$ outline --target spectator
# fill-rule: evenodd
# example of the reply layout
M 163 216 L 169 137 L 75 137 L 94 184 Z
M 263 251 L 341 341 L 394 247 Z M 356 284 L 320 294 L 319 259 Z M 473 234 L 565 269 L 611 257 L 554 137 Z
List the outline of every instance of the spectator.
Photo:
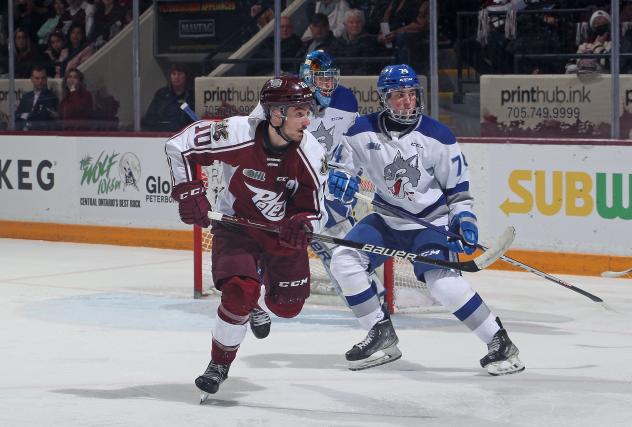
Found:
M 396 57 L 395 63 L 406 63 L 418 70 L 423 70 L 427 74 L 428 40 L 429 0 L 391 0 L 382 18 L 382 23 L 388 23 L 389 32 L 385 33 L 381 31 L 378 36 L 378 41 L 388 48 L 392 43 L 394 46 Z
M 68 50 L 66 47 L 66 42 L 63 33 L 57 31 L 52 33 L 48 37 L 48 48 L 45 52 L 51 64 L 50 69 L 52 69 L 51 75 L 55 78 L 62 78 L 62 69 L 68 57 Z
M 508 53 L 512 55 L 529 54 L 558 54 L 564 51 L 563 43 L 560 37 L 560 24 L 556 15 L 544 12 L 543 14 L 526 15 L 517 22 L 520 29 L 515 40 L 509 41 L 506 48 Z M 565 61 L 554 58 L 523 58 L 519 56 L 515 56 L 514 65 L 512 72 L 519 74 L 558 74 Z
M 358 9 L 350 9 L 345 14 L 345 19 L 344 24 L 345 30 L 342 35 L 334 40 L 329 49 L 329 53 L 338 58 L 340 65 L 340 70 L 343 75 L 370 75 L 379 73 L 382 67 L 380 63 L 374 63 L 363 61 L 345 62 L 339 58 L 352 57 L 363 57 L 379 55 L 380 48 L 376 36 L 368 34 L 364 32 L 364 14 Z
M 95 16 L 95 21 L 94 30 L 90 38 L 92 40 L 99 46 L 103 45 L 113 37 L 122 28 L 125 17 L 125 9 L 118 3 L 114 0 L 102 0 L 97 5 Z
M 326 15 L 319 13 L 315 13 L 311 18 L 309 26 L 313 39 L 303 42 L 302 46 L 297 53 L 297 57 L 304 57 L 309 52 L 316 50 L 327 50 L 335 38 L 329 27 L 329 22 Z
M 83 0 L 68 0 L 68 7 L 65 11 L 60 18 L 56 28 L 55 29 L 63 32 L 68 37 L 70 29 L 73 25 L 79 25 L 83 27 L 85 34 L 86 22 L 86 13 L 82 6 Z
M 194 101 L 193 95 L 188 88 L 188 73 L 182 66 L 175 64 L 170 67 L 167 76 L 167 85 L 159 89 L 155 94 L 149 106 L 142 123 L 145 130 L 168 132 L 178 131 L 188 124 L 192 123 L 192 119 L 179 107 L 186 101 L 193 109 Z
M 597 10 L 591 15 L 589 23 L 589 29 L 590 33 L 589 40 L 578 47 L 577 54 L 605 54 L 610 53 L 611 49 L 610 32 L 610 15 L 606 12 L 602 10 Z M 609 62 L 607 58 L 581 58 L 570 62 L 566 66 L 566 73 L 609 72 Z
M 93 106 L 92 96 L 85 86 L 83 73 L 77 69 L 69 69 L 66 73 L 63 82 L 63 98 L 59 105 L 59 119 L 63 130 L 85 130 L 91 128 L 91 122 Z
M 15 28 L 21 28 L 28 34 L 29 39 L 35 39 L 37 31 L 44 21 L 42 19 L 41 15 L 35 12 L 35 6 L 33 0 L 15 0 L 15 9 L 14 22 Z M 7 8 L 6 2 L 4 2 L 3 11 Z
M 350 9 L 348 2 L 345 0 L 323 0 L 316 2 L 314 13 L 319 13 L 327 16 L 328 18 L 329 27 L 333 33 L 334 37 L 340 37 L 344 31 L 344 20 L 346 11 Z M 311 27 L 308 27 L 302 37 L 302 41 L 305 42 L 313 39 L 314 37 L 311 31 Z
M 28 92 L 23 95 L 15 112 L 16 122 L 16 128 L 19 130 L 52 130 L 56 129 L 56 123 L 55 119 L 59 102 L 58 98 L 52 91 L 48 89 L 47 72 L 43 66 L 35 66 L 32 71 L 31 76 L 31 81 L 33 85 L 33 91 Z
M 258 1 L 257 3 L 251 6 L 250 13 L 251 18 L 255 20 L 258 30 L 260 30 L 271 21 L 273 20 L 274 16 L 274 11 L 269 6 L 267 2 L 262 1 Z
M 294 33 L 294 29 L 291 21 L 288 16 L 281 16 L 280 20 L 281 58 L 294 58 L 301 47 L 301 39 Z M 259 49 L 253 54 L 252 58 L 273 58 L 274 52 L 274 37 L 272 36 L 264 41 Z M 266 75 L 271 73 L 272 69 L 268 64 L 256 63 L 248 67 L 247 75 Z M 281 68 L 286 71 L 295 69 L 295 62 L 287 61 L 281 63 Z
M 65 70 L 68 69 L 76 68 L 88 58 L 91 56 L 94 51 L 93 45 L 87 42 L 83 24 L 73 24 L 69 31 L 68 57 L 66 62 L 62 67 L 62 75 L 65 75 Z
M 15 48 L 15 78 L 29 78 L 31 75 L 31 71 L 35 65 L 45 65 L 46 59 L 39 51 L 30 38 L 28 33 L 23 28 L 19 28 L 14 32 Z
M 54 14 L 46 20 L 37 32 L 38 42 L 39 46 L 40 45 L 46 46 L 49 41 L 49 35 L 55 31 L 61 17 L 66 10 L 67 6 L 66 0 L 54 0 L 53 5 Z

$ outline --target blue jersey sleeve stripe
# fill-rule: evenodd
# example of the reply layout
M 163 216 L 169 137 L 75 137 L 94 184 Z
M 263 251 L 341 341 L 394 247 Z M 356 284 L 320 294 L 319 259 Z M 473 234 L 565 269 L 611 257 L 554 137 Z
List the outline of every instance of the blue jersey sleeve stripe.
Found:
M 330 108 L 335 108 L 339 110 L 355 113 L 358 112 L 358 104 L 356 99 L 351 90 L 346 87 L 339 85 L 333 93 L 332 98 L 329 105 Z
M 446 195 L 449 196 L 462 192 L 468 192 L 469 190 L 469 181 L 465 181 L 456 185 L 454 188 L 448 189 L 445 192 Z

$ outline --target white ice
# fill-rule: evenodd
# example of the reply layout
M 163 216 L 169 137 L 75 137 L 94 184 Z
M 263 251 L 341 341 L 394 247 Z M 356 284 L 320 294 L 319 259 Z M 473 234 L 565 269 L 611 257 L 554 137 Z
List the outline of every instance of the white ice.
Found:
M 632 426 L 632 280 L 563 276 L 566 280 L 603 298 L 617 312 L 610 312 L 584 297 L 531 274 L 487 271 L 466 276 L 502 320 L 520 349 L 527 371 L 514 375 L 491 378 L 477 363 L 487 350 L 479 340 L 448 313 L 394 316 L 404 358 L 388 365 L 354 373 L 346 369 L 343 353 L 365 335 L 346 308 L 308 305 L 297 319 L 286 320 L 273 317 L 272 335 L 261 341 L 248 334 L 231 369 L 229 378 L 205 405 L 199 405 L 199 393 L 192 382 L 208 365 L 212 326 L 218 299 L 193 300 L 192 290 L 191 252 L 182 251 L 0 239 L 0 426 L 317 426 Z

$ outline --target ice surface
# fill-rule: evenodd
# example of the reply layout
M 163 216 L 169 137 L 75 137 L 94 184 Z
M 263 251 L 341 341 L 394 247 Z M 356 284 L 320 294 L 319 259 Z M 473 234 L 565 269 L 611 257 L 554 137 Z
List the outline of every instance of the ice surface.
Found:
M 346 308 L 308 305 L 297 319 L 273 319 L 271 336 L 261 341 L 248 334 L 231 369 L 229 378 L 204 406 L 198 404 L 199 394 L 192 381 L 204 370 L 208 362 L 216 299 L 192 300 L 192 254 L 182 251 L 0 239 L 0 426 L 331 426 L 629 426 L 632 414 L 632 280 L 565 276 L 566 280 L 603 298 L 617 312 L 608 312 L 586 298 L 530 274 L 486 271 L 466 276 L 504 322 L 528 369 L 521 374 L 491 378 L 477 363 L 487 350 L 479 340 L 448 313 L 394 316 L 404 358 L 388 365 L 359 372 L 347 371 L 343 353 L 365 335 Z

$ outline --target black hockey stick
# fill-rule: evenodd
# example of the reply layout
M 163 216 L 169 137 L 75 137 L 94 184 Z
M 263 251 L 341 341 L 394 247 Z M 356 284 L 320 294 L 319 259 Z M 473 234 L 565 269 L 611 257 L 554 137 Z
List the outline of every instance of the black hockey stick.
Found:
M 509 247 L 513 241 L 515 236 L 515 229 L 512 227 L 508 227 L 501 236 L 496 246 L 486 251 L 480 256 L 468 261 L 460 262 L 435 259 L 401 250 L 382 247 L 377 245 L 365 244 L 352 241 L 315 233 L 311 233 L 312 239 L 324 242 L 331 243 L 368 252 L 402 259 L 410 261 L 419 262 L 467 272 L 477 272 L 487 267 L 495 262 Z M 211 219 L 223 223 L 255 228 L 275 233 L 279 232 L 278 228 L 269 224 L 228 215 L 217 212 L 209 212 L 208 216 Z
M 565 287 L 590 299 L 595 302 L 601 303 L 605 308 L 610 309 L 601 298 L 550 274 L 541 271 L 505 255 L 501 254 L 500 259 L 508 263 L 539 276 L 552 282 Z M 419 224 L 436 231 L 450 238 L 462 240 L 462 236 L 458 235 L 415 216 L 405 211 L 395 208 L 391 206 L 374 200 L 360 193 L 356 193 L 355 197 L 360 200 L 370 203 L 374 206 L 394 214 L 400 217 L 412 220 Z M 488 248 L 481 244 L 477 244 L 476 247 L 487 252 Z

